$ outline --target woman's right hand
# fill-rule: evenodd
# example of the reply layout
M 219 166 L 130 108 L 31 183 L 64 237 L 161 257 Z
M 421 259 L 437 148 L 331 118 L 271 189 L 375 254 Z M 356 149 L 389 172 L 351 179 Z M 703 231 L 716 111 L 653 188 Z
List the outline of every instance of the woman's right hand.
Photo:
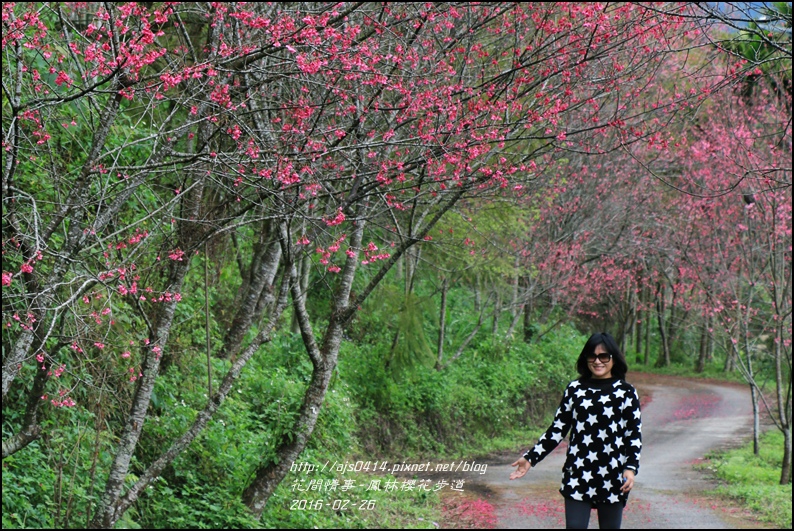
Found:
M 522 457 L 510 465 L 514 467 L 519 467 L 514 471 L 512 472 L 509 479 L 512 480 L 520 478 L 524 476 L 531 468 L 531 464 L 523 457 Z

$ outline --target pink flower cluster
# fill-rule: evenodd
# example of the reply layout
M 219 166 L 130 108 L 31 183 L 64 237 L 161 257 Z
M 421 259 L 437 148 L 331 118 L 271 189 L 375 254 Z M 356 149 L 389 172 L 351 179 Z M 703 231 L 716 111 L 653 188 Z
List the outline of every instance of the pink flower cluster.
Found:
M 375 262 L 379 260 L 384 260 L 390 258 L 390 253 L 384 253 L 376 254 L 376 251 L 378 251 L 378 247 L 372 242 L 370 242 L 365 250 L 365 259 L 360 263 L 363 265 L 367 265 L 371 263 Z
M 182 250 L 178 248 L 169 253 L 169 258 L 176 261 L 182 261 L 182 260 L 185 255 L 184 251 L 182 251 Z
M 339 225 L 344 222 L 346 218 L 344 213 L 342 211 L 341 206 L 337 211 L 336 216 L 332 219 L 324 221 L 329 226 L 334 226 Z
M 139 229 L 137 229 L 135 233 L 126 240 L 128 241 L 121 241 L 114 245 L 113 243 L 108 244 L 108 249 L 112 250 L 114 249 L 119 250 L 125 248 L 129 245 L 134 245 L 139 243 L 144 239 L 149 236 L 148 231 Z
M 320 263 L 324 265 L 329 265 L 331 254 L 339 251 L 341 243 L 346 239 L 346 234 L 342 234 L 333 244 L 329 246 L 327 250 L 321 247 L 317 247 L 315 252 L 322 255 Z M 341 271 L 341 268 L 336 265 L 332 264 L 326 269 L 332 273 L 337 273 Z
M 130 382 L 134 382 L 140 377 L 142 377 L 142 372 L 133 367 L 131 367 L 127 370 L 130 374 L 129 380 Z
M 59 396 L 60 400 L 56 399 L 49 400 L 54 407 L 72 407 L 76 405 L 76 403 L 74 400 L 67 396 L 68 390 L 62 388 L 59 392 Z M 47 394 L 43 394 L 41 398 L 42 400 L 46 400 L 49 398 Z
M 18 313 L 14 313 L 12 316 L 13 320 L 17 321 L 22 329 L 27 330 L 32 330 L 32 324 L 36 322 L 35 316 L 31 313 L 27 313 L 27 324 L 22 321 Z M 12 325 L 11 321 L 6 323 L 6 328 L 10 328 Z
M 133 294 L 137 294 L 137 282 L 133 282 L 129 287 L 119 283 L 118 290 L 121 295 Z

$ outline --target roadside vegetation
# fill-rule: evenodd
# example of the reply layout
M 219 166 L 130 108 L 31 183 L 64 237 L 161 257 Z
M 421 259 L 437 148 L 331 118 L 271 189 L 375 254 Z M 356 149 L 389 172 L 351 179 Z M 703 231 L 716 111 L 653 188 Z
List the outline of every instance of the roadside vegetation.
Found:
M 574 373 L 573 365 L 583 336 L 565 325 L 531 346 L 520 341 L 496 343 L 484 332 L 455 363 L 441 371 L 426 365 L 384 367 L 383 352 L 389 348 L 389 327 L 380 321 L 386 316 L 371 311 L 349 331 L 362 334 L 362 342 L 345 342 L 339 366 L 310 444 L 295 464 L 316 468 L 291 471 L 269 501 L 261 521 L 255 520 L 239 500 L 240 489 L 261 460 L 270 458 L 277 440 L 290 428 L 311 373 L 311 366 L 301 355 L 300 337 L 289 333 L 277 336 L 262 357 L 252 361 L 240 377 L 239 391 L 231 394 L 208 429 L 173 463 L 119 523 L 118 528 L 231 528 L 330 528 L 433 528 L 443 517 L 439 491 L 452 488 L 453 474 L 423 482 L 423 475 L 389 475 L 393 463 L 415 463 L 433 459 L 462 459 L 511 448 L 538 435 L 537 427 L 556 405 L 560 391 Z M 84 527 L 96 506 L 97 486 L 103 479 L 96 471 L 103 468 L 111 442 L 97 433 L 95 426 L 104 420 L 87 411 L 72 418 L 63 427 L 3 461 L 3 528 Z M 146 460 L 190 424 L 206 402 L 206 372 L 188 369 L 196 365 L 186 358 L 171 365 L 155 390 L 152 420 L 145 427 L 146 443 L 134 465 L 133 482 L 140 469 L 138 459 Z M 331 472 L 334 462 L 352 465 L 360 471 Z M 223 369 L 224 361 L 214 360 L 214 372 Z M 257 397 L 253 400 L 238 400 L 236 394 Z M 357 487 L 343 488 L 347 479 Z
M 780 485 L 779 481 L 782 458 L 780 448 L 783 443 L 783 436 L 778 430 L 770 430 L 761 437 L 759 455 L 754 455 L 752 442 L 735 449 L 711 454 L 707 463 L 703 466 L 715 472 L 716 476 L 726 483 L 717 489 L 716 493 L 737 502 L 754 512 L 760 520 L 772 523 L 776 528 L 792 529 L 792 484 Z

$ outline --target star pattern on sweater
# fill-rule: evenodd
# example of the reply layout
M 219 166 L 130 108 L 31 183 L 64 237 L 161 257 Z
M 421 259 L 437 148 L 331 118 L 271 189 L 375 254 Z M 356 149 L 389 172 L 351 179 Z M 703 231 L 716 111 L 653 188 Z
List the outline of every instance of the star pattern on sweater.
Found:
M 629 469 L 638 472 L 641 446 L 641 414 L 636 390 L 624 380 L 616 379 L 613 383 L 575 380 L 568 385 L 557 410 L 552 424 L 525 456 L 534 467 L 554 449 L 570 432 L 569 443 L 560 491 L 566 497 L 580 501 L 616 503 L 627 498 L 628 494 L 620 492 L 623 471 Z

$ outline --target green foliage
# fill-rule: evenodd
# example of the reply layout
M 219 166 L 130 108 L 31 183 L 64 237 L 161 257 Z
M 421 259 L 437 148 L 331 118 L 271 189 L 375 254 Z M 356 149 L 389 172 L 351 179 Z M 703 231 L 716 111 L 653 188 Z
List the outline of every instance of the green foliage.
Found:
M 738 373 L 726 374 L 720 365 L 715 361 L 706 365 L 704 372 L 698 374 L 693 372 L 693 362 L 671 362 L 670 366 L 657 367 L 655 364 L 655 358 L 652 356 L 648 365 L 644 365 L 639 361 L 632 363 L 632 358 L 626 357 L 629 364 L 629 371 L 633 370 L 657 374 L 676 376 L 698 377 L 705 378 L 714 378 L 733 381 L 743 381 Z
M 792 485 L 779 485 L 783 452 L 783 434 L 776 430 L 771 430 L 761 437 L 759 456 L 754 455 L 752 441 L 740 448 L 712 455 L 707 467 L 715 471 L 718 476 L 727 483 L 716 491 L 737 500 L 755 512 L 762 520 L 770 522 L 779 528 L 792 528 Z
M 389 346 L 382 342 L 372 345 L 360 346 L 345 344 L 340 355 L 340 373 L 349 386 L 359 406 L 356 410 L 359 438 L 364 451 L 381 455 L 454 454 L 485 444 L 490 440 L 543 419 L 559 398 L 560 390 L 576 375 L 574 364 L 583 338 L 569 328 L 562 328 L 556 333 L 550 333 L 541 342 L 531 345 L 518 342 L 500 342 L 490 338 L 470 347 L 463 355 L 441 372 L 430 368 L 406 373 L 398 379 L 384 368 L 381 354 Z
M 791 97 L 791 54 L 792 4 L 788 2 L 767 2 L 759 9 L 761 16 L 757 21 L 749 22 L 746 28 L 734 34 L 728 34 L 720 44 L 727 49 L 746 60 L 748 64 L 748 73 L 740 85 L 741 95 L 748 101 L 752 101 L 753 95 L 769 88 L 782 99 Z
M 422 297 L 414 293 L 406 294 L 394 286 L 385 285 L 380 291 L 378 297 L 372 299 L 367 305 L 367 313 L 376 317 L 370 327 L 378 326 L 375 322 L 381 320 L 387 326 L 392 338 L 397 334 L 398 341 L 392 344 L 384 354 L 384 358 L 389 366 L 396 371 L 430 368 L 435 360 L 428 336 L 429 327 L 427 323 L 432 320 L 433 302 L 429 297 Z
M 63 408 L 55 411 L 42 422 L 44 436 L 23 450 L 4 459 L 2 479 L 3 497 L 3 528 L 82 528 L 86 526 L 89 512 L 95 509 L 104 479 L 100 471 L 106 468 L 111 455 L 111 442 L 105 431 L 96 434 L 96 419 L 93 413 L 81 408 Z M 13 433 L 12 423 L 7 420 L 3 425 L 4 440 Z
M 431 260 L 442 267 L 465 277 L 468 283 L 473 283 L 476 274 L 487 279 L 497 279 L 501 277 L 512 277 L 514 273 L 514 260 L 511 252 L 503 252 L 510 247 L 509 242 L 527 234 L 526 216 L 532 213 L 514 201 L 495 200 L 485 204 L 481 202 L 465 202 L 458 207 L 458 215 L 446 217 L 439 223 L 438 230 L 433 233 L 433 244 L 426 247 L 426 252 Z
M 231 496 L 227 488 L 204 484 L 194 474 L 186 473 L 180 486 L 174 489 L 165 481 L 159 481 L 149 489 L 150 491 L 139 503 L 139 510 L 146 524 L 141 527 L 207 529 L 223 529 L 230 528 L 251 529 L 260 528 L 259 524 L 241 502 L 239 497 Z
M 54 524 L 54 501 L 52 488 L 56 479 L 54 470 L 41 464 L 47 462 L 47 457 L 42 451 L 40 443 L 33 443 L 26 450 L 4 459 L 2 476 L 3 502 L 2 528 L 52 528 Z M 4 428 L 4 440 L 7 435 Z
M 632 363 L 633 357 L 627 356 L 630 371 L 641 371 L 655 374 L 710 379 L 741 383 L 747 383 L 741 373 L 737 370 L 727 372 L 724 370 L 725 362 L 724 355 L 716 355 L 705 367 L 703 372 L 697 373 L 693 370 L 694 361 L 683 357 L 677 361 L 672 361 L 670 365 L 665 367 L 658 367 L 654 365 L 655 357 L 651 356 L 649 365 L 644 365 L 639 361 Z M 769 357 L 754 360 L 755 380 L 762 386 L 767 382 L 774 381 L 774 368 Z
M 438 518 L 433 509 L 435 496 L 427 493 L 406 493 L 366 492 L 358 489 L 333 498 L 348 499 L 355 510 L 333 511 L 330 507 L 314 510 L 289 510 L 293 500 L 302 499 L 315 503 L 322 499 L 330 503 L 328 493 L 292 491 L 292 486 L 301 479 L 329 480 L 356 479 L 359 484 L 372 480 L 371 474 L 347 474 L 290 472 L 268 503 L 261 522 L 255 521 L 240 501 L 240 495 L 257 466 L 274 458 L 277 443 L 291 435 L 291 428 L 312 372 L 298 336 L 285 334 L 276 336 L 271 344 L 248 364 L 238 383 L 206 430 L 150 488 L 137 505 L 137 525 L 144 527 L 215 528 L 247 528 L 270 527 L 293 528 L 332 527 L 360 528 L 415 525 L 429 527 L 431 518 Z M 329 461 L 344 461 L 355 446 L 356 406 L 351 388 L 337 373 L 333 379 L 312 438 L 299 460 L 320 466 Z M 192 374 L 173 365 L 158 383 L 156 393 L 159 409 L 170 411 L 167 424 L 156 417 L 145 426 L 146 454 L 154 455 L 169 440 L 184 430 L 206 400 L 201 371 Z M 357 510 L 364 500 L 373 500 L 378 510 Z M 215 370 L 219 372 L 225 362 L 215 361 Z
M 138 524 L 144 527 L 215 528 L 249 528 L 260 527 L 240 501 L 240 495 L 256 467 L 274 458 L 277 444 L 292 435 L 291 430 L 311 374 L 311 367 L 298 335 L 279 335 L 247 365 L 237 384 L 205 431 L 174 462 L 150 488 L 138 504 Z M 187 360 L 182 366 L 172 365 L 158 380 L 152 402 L 153 412 L 145 426 L 138 454 L 141 462 L 149 462 L 188 427 L 207 400 L 206 367 Z M 310 442 L 301 459 L 322 461 L 340 459 L 354 446 L 352 406 L 347 384 L 334 377 Z M 214 360 L 213 373 L 222 373 L 228 366 L 228 361 Z M 287 527 L 302 527 L 297 521 Z M 289 522 L 291 512 L 283 514 Z

